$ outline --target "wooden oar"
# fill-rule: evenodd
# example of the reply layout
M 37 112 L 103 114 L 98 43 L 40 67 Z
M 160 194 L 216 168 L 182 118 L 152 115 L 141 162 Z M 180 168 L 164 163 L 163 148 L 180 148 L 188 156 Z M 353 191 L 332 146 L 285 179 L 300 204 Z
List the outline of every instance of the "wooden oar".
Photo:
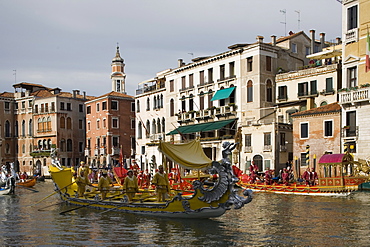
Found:
M 67 185 L 62 188 L 55 190 L 54 192 L 47 196 L 37 202 L 33 204 L 27 206 L 33 206 L 52 196 L 59 192 L 60 191 L 66 188 L 76 182 L 73 182 Z
M 65 203 L 65 201 L 63 201 L 61 202 L 56 203 L 40 208 L 36 210 L 41 211 L 46 211 L 44 210 L 43 209 L 53 206 L 59 205 Z
M 38 192 L 40 191 L 30 188 L 20 185 L 17 185 L 16 183 L 16 187 L 26 189 L 34 192 Z
M 113 195 L 115 196 L 108 197 L 103 200 L 103 199 L 101 200 L 90 202 L 87 204 L 80 206 L 70 209 L 63 211 L 58 214 L 63 215 L 65 214 L 65 213 L 80 209 L 81 208 L 86 207 L 93 204 L 104 201 L 104 200 L 111 199 L 122 195 Z

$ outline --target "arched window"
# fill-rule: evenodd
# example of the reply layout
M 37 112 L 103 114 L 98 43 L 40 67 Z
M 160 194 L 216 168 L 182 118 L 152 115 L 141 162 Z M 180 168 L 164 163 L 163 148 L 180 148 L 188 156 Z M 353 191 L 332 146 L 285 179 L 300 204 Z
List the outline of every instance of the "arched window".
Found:
M 51 131 L 52 130 L 51 123 L 51 118 L 50 115 L 47 119 L 47 131 Z
M 194 104 L 193 95 L 192 93 L 189 97 L 189 111 L 193 111 L 194 109 Z
M 15 137 L 18 137 L 18 130 L 19 126 L 18 125 L 18 121 L 16 121 L 15 124 Z M 10 136 L 9 135 L 9 137 L 10 137 Z
M 63 152 L 65 151 L 65 139 L 61 139 L 60 144 L 60 151 Z
M 33 126 L 32 119 L 30 119 L 29 122 L 29 136 L 33 136 Z
M 229 98 L 229 103 L 235 103 L 235 90 L 236 92 L 235 88 L 230 95 Z M 232 83 L 230 86 L 230 88 L 235 87 Z
M 153 103 L 153 109 L 156 109 L 157 107 L 157 100 L 156 96 L 154 96 Z
M 266 101 L 268 102 L 272 102 L 273 100 L 273 96 L 272 83 L 270 79 L 268 79 L 266 83 Z
M 160 99 L 160 108 L 163 108 L 163 94 L 161 94 Z
M 72 152 L 72 140 L 71 139 L 67 139 L 67 152 Z
M 159 117 L 157 120 L 157 133 L 161 133 L 161 129 L 162 131 L 161 127 L 161 123 Z
M 174 99 L 171 99 L 170 102 L 170 116 L 174 116 Z
M 211 100 L 213 96 L 213 92 L 214 91 L 210 90 L 208 92 L 208 108 L 211 108 L 213 105 L 213 101 L 211 101 Z
M 253 102 L 253 84 L 251 80 L 249 80 L 247 84 L 247 102 Z
M 33 145 L 31 143 L 29 146 L 29 151 L 32 152 L 33 150 Z
M 162 132 L 165 133 L 165 119 L 163 116 L 162 121 Z
M 50 150 L 51 150 L 51 139 L 48 139 L 47 145 L 47 149 Z
M 181 100 L 181 104 L 182 108 L 181 107 L 182 112 L 185 112 L 186 110 L 186 105 L 185 96 L 182 96 Z
M 153 119 L 152 124 L 152 134 L 156 134 L 156 123 L 155 119 Z
M 72 121 L 70 117 L 69 117 L 65 120 L 67 120 L 67 129 L 72 129 Z
M 141 101 L 137 100 L 137 107 L 136 105 L 137 109 L 136 108 L 137 112 L 140 112 L 140 102 Z
M 62 116 L 60 119 L 60 128 L 64 129 L 65 127 L 65 118 Z
M 22 146 L 22 153 L 24 154 L 26 152 L 25 148 L 26 150 L 25 145 L 24 143 Z
M 21 128 L 22 136 L 23 137 L 27 136 L 26 135 L 26 125 L 25 127 L 26 124 L 24 119 L 22 122 L 22 128 L 21 126 L 22 130 Z
M 10 145 L 7 143 L 6 143 L 5 147 L 5 151 L 8 155 L 10 152 Z
M 146 138 L 149 138 L 150 134 L 150 122 L 151 121 L 147 120 L 146 127 Z
M 42 140 L 38 140 L 38 149 L 41 150 L 43 149 L 42 144 Z
M 44 117 L 42 120 L 43 124 L 42 122 L 43 129 L 42 127 L 43 131 L 47 131 L 47 119 Z
M 42 118 L 38 118 L 38 126 L 37 124 L 38 128 L 37 131 L 40 132 L 44 131 L 43 130 Z
M 200 110 L 204 110 L 204 93 L 202 90 L 200 93 L 199 100 L 199 104 Z
M 326 101 L 322 101 L 324 102 L 321 102 L 320 106 L 324 106 L 328 104 Z
M 10 126 L 10 122 L 7 120 L 6 119 L 5 126 L 5 137 L 10 137 L 11 135 Z
M 150 100 L 151 99 L 147 98 L 147 108 L 146 109 L 147 111 L 150 110 Z
M 137 131 L 138 139 L 142 139 L 142 125 L 141 120 L 138 124 L 138 130 Z

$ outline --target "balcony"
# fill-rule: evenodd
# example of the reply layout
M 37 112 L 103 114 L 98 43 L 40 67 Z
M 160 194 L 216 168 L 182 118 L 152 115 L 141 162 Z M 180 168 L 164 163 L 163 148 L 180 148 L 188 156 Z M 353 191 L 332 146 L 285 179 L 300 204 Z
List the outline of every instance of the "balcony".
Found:
M 363 88 L 353 87 L 355 88 L 347 89 L 342 89 L 338 91 L 339 95 L 339 104 L 353 104 L 363 102 L 370 102 L 370 97 L 369 90 L 370 88 Z
M 106 149 L 103 147 L 101 147 L 100 150 L 100 155 L 106 155 Z
M 120 153 L 120 148 L 116 147 L 112 147 L 112 151 L 111 155 L 119 155 Z
M 100 149 L 96 148 L 94 150 L 94 155 L 97 156 L 99 155 L 99 150 Z
M 358 40 L 358 28 L 353 28 L 355 29 L 348 30 L 346 34 L 345 35 L 345 43 L 348 44 L 346 43 L 357 42 Z
M 359 127 L 357 126 L 344 126 L 342 129 L 342 137 L 345 139 L 357 139 L 358 137 Z
M 263 147 L 263 151 L 266 152 L 271 152 L 272 150 L 272 145 L 264 145 Z
M 90 154 L 90 149 L 85 149 L 84 152 L 84 156 L 88 156 L 89 158 Z
M 196 112 L 195 115 L 195 119 L 199 120 L 204 119 L 214 118 L 213 117 L 213 109 L 208 109 L 204 110 L 201 110 Z
M 219 117 L 224 116 L 235 115 L 236 113 L 235 111 L 236 107 L 235 105 L 231 106 L 227 105 L 228 106 L 222 106 L 218 108 L 216 108 L 215 113 L 216 116 Z
M 248 153 L 252 153 L 253 151 L 253 150 L 252 146 L 245 146 L 245 152 Z
M 285 145 L 280 145 L 280 152 L 287 152 L 287 146 Z
M 177 122 L 180 123 L 193 122 L 194 120 L 195 115 L 195 111 L 190 111 L 188 112 L 182 113 L 178 113 L 177 115 L 178 119 Z

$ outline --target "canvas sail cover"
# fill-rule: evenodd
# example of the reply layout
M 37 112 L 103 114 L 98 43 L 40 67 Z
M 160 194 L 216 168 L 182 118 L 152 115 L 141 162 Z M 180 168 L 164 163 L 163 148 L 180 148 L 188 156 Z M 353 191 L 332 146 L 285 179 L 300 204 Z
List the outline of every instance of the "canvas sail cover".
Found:
M 183 167 L 189 169 L 201 169 L 210 166 L 213 161 L 207 157 L 203 151 L 199 140 L 195 140 L 184 144 L 171 144 L 167 142 L 160 142 L 159 146 L 159 150 L 170 159 L 174 162 L 177 163 Z

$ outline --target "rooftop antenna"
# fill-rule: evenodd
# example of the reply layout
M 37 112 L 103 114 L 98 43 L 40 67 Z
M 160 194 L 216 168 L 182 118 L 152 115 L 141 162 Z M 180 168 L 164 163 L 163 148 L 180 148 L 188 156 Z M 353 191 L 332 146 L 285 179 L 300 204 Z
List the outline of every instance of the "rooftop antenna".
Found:
M 15 78 L 15 84 L 16 82 L 16 70 L 13 70 L 13 74 Z
M 285 37 L 287 35 L 286 32 L 286 9 L 281 10 L 279 11 L 284 14 L 285 18 L 285 21 L 284 22 L 280 22 L 285 25 Z
M 301 22 L 300 15 L 300 10 L 295 10 L 295 11 L 298 15 L 298 31 L 300 31 L 300 20 Z

